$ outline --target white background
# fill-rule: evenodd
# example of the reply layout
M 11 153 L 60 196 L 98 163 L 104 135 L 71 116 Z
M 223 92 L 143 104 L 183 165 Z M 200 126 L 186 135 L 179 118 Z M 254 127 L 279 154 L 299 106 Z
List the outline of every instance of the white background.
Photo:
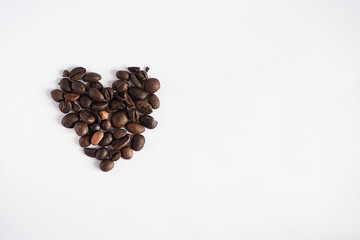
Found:
M 0 5 L 1 150 L 0 163 L 0 239 L 9 240 L 77 239 L 182 240 L 186 239 L 319 240 L 360 239 L 360 17 L 360 2 L 355 0 L 323 1 L 164 1 L 2 1 Z M 103 75 L 103 85 L 109 85 L 115 78 L 114 71 L 131 65 L 150 66 L 150 76 L 159 78 L 162 86 L 158 94 L 161 100 L 161 108 L 153 114 L 160 123 L 155 130 L 145 132 L 147 141 L 144 149 L 129 161 L 119 160 L 111 172 L 103 173 L 98 168 L 98 162 L 84 155 L 73 130 L 65 129 L 60 123 L 62 115 L 48 93 L 57 86 L 62 71 L 79 65 Z

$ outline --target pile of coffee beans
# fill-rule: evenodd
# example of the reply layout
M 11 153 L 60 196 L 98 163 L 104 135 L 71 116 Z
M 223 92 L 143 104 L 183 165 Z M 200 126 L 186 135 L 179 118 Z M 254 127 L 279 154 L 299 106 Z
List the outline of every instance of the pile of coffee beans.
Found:
M 69 71 L 65 70 L 59 84 L 61 89 L 56 89 L 50 92 L 54 101 L 58 102 L 60 111 L 66 114 L 61 121 L 62 125 L 67 128 L 73 128 L 78 136 L 80 136 L 79 145 L 84 148 L 84 152 L 87 156 L 95 158 L 101 161 L 99 165 L 100 169 L 105 172 L 110 171 L 114 166 L 114 162 L 122 158 L 127 160 L 133 158 L 133 151 L 140 151 L 143 147 L 145 143 L 145 139 L 142 134 L 146 129 L 154 129 L 158 123 L 150 114 L 161 105 L 159 99 L 155 93 L 160 89 L 160 82 L 155 78 L 148 78 L 149 67 L 142 70 L 138 67 L 129 67 L 127 71 L 123 70 L 117 71 L 116 76 L 118 79 L 113 82 L 111 87 L 103 87 L 100 81 L 103 78 L 98 73 L 92 72 L 87 72 L 84 67 L 77 67 Z

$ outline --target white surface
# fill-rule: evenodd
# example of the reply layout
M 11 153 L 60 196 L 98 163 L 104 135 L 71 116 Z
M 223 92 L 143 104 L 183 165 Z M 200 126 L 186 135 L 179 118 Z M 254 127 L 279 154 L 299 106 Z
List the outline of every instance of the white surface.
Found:
M 360 239 L 360 44 L 360 1 L 164 1 L 0 1 L 0 27 L 1 125 L 0 194 L 0 239 L 62 239 L 88 239 L 178 240 L 190 239 L 319 240 Z M 119 160 L 112 172 L 103 173 L 98 170 L 97 162 L 83 155 L 74 131 L 63 128 L 60 121 L 62 115 L 48 93 L 57 86 L 61 71 L 79 65 L 103 75 L 103 84 L 111 84 L 116 69 L 131 65 L 150 66 L 150 75 L 161 79 L 162 88 L 159 92 L 161 107 L 154 115 L 159 121 L 158 129 L 144 133 L 147 141 L 144 149 L 130 161 Z

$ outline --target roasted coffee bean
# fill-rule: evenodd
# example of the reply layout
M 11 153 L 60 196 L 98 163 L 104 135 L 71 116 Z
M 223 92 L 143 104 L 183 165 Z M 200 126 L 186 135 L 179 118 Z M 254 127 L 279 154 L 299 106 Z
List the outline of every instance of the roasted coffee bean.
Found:
M 86 69 L 82 67 L 77 67 L 73 69 L 72 69 L 69 75 L 71 80 L 75 81 L 79 80 L 83 78 L 86 72 Z
M 124 93 L 119 93 L 115 95 L 116 97 L 116 99 L 120 100 L 126 103 L 127 106 L 131 109 L 135 108 L 135 105 L 133 100 L 130 95 L 126 92 L 122 92 Z
M 128 67 L 128 70 L 131 72 L 138 73 L 140 71 L 140 67 Z
M 99 111 L 99 116 L 103 119 L 108 119 L 109 118 L 109 114 L 106 110 L 103 110 Z
M 114 165 L 114 162 L 111 160 L 104 160 L 100 162 L 99 167 L 102 170 L 100 171 L 106 172 L 111 171 L 109 170 L 113 169 Z
M 92 134 L 100 130 L 100 124 L 99 124 L 96 122 L 93 123 L 89 125 L 89 130 L 90 134 Z
M 86 95 L 81 95 L 79 99 L 79 103 L 82 108 L 86 109 L 90 109 L 92 102 L 91 98 Z
M 149 67 L 145 67 L 145 71 L 147 72 L 151 69 Z
M 154 93 L 158 91 L 160 88 L 160 83 L 158 79 L 154 78 L 149 78 L 151 79 L 146 80 L 144 84 L 144 88 L 146 92 L 150 93 Z
M 132 158 L 133 156 L 133 149 L 130 148 L 130 147 L 126 147 L 121 150 L 121 154 L 122 158 L 128 160 Z
M 71 86 L 72 82 L 68 79 L 66 78 L 62 78 L 64 79 L 61 79 L 59 84 L 61 89 L 65 92 L 72 92 Z
M 136 101 L 136 103 L 135 104 L 138 111 L 143 114 L 150 114 L 154 111 L 153 110 L 151 106 L 148 102 L 144 101 Z
M 132 87 L 128 89 L 128 91 L 129 95 L 133 98 L 131 99 L 139 100 L 143 100 L 147 98 L 149 94 L 144 90 L 140 88 L 134 87 Z
M 128 90 L 129 86 L 128 82 L 127 82 L 123 80 L 117 80 L 113 82 L 112 87 L 112 88 L 118 92 L 124 92 Z
M 103 95 L 98 89 L 91 87 L 90 89 L 89 87 L 88 95 L 94 100 L 98 102 L 102 102 L 104 100 L 104 96 Z
M 110 109 L 115 110 L 122 110 L 126 108 L 126 104 L 123 101 L 115 99 L 111 101 L 110 101 L 109 105 Z
M 88 124 L 91 124 L 95 122 L 95 117 L 90 111 L 86 110 L 82 110 L 80 113 L 80 117 L 82 121 Z
M 110 145 L 113 140 L 113 136 L 111 132 L 105 132 L 103 137 L 101 141 L 100 141 L 98 145 L 102 146 L 106 146 Z
M 79 117 L 77 113 L 70 113 L 68 114 L 63 117 L 61 122 L 64 127 L 69 128 L 73 128 L 75 123 L 79 121 L 80 120 Z
M 76 112 L 80 112 L 81 110 L 80 106 L 74 102 L 72 102 L 72 109 Z
M 101 160 L 105 159 L 106 158 L 108 154 L 108 150 L 105 148 L 99 148 L 96 153 L 96 159 Z
M 153 109 L 158 109 L 160 106 L 160 101 L 158 97 L 155 94 L 151 94 L 149 97 L 148 101 L 150 105 L 151 105 Z
M 102 91 L 104 98 L 106 101 L 111 101 L 109 100 L 113 99 L 115 91 L 114 93 L 114 90 L 111 88 L 104 88 Z
M 134 134 L 136 134 L 143 133 L 145 130 L 144 126 L 140 125 L 142 124 L 131 122 L 130 122 L 126 124 L 125 127 L 128 131 Z
M 101 140 L 102 140 L 104 136 L 104 132 L 102 131 L 98 131 L 94 133 L 91 138 L 91 144 L 94 145 L 98 145 Z
M 110 129 L 112 128 L 111 121 L 109 120 L 103 120 L 101 123 L 101 129 L 105 130 L 106 131 L 112 130 Z
M 138 122 L 139 120 L 140 115 L 139 111 L 135 110 L 137 109 L 133 109 L 129 111 L 129 120 L 132 122 Z
M 114 139 L 119 139 L 125 136 L 127 132 L 125 131 L 127 130 L 121 129 L 116 129 L 113 134 Z
M 138 75 L 139 80 L 142 82 L 146 81 L 148 79 L 148 75 L 146 71 L 140 71 Z
M 111 145 L 114 149 L 119 150 L 125 147 L 130 145 L 131 141 L 131 136 L 128 134 L 125 135 L 125 136 L 117 140 L 114 140 Z
M 76 81 L 71 84 L 71 89 L 72 87 L 73 92 L 80 94 L 84 94 L 86 92 L 87 88 L 85 84 L 80 81 Z
M 142 85 L 142 84 L 135 73 L 131 73 L 130 76 L 130 80 L 135 86 L 140 88 Z
M 98 111 L 104 110 L 108 107 L 108 103 L 106 102 L 93 102 L 91 106 L 91 109 Z
M 125 71 L 117 71 L 116 75 L 118 79 L 123 80 L 128 80 L 129 78 L 129 72 Z
M 90 135 L 86 135 L 81 137 L 80 137 L 79 141 L 79 145 L 84 148 L 88 147 L 90 145 L 91 137 Z
M 78 136 L 83 136 L 87 134 L 88 134 L 89 130 L 88 125 L 84 122 L 79 121 L 75 123 L 74 128 L 75 131 Z
M 83 80 L 86 82 L 97 82 L 102 79 L 101 75 L 98 74 L 93 72 L 89 72 L 91 73 L 87 73 L 84 77 Z
M 102 86 L 101 82 L 92 82 L 88 83 L 88 85 L 89 89 L 91 87 L 93 87 L 99 90 L 100 91 L 104 90 L 103 89 L 103 84 Z
M 69 113 L 72 109 L 72 103 L 70 101 L 66 100 L 62 101 L 61 101 L 59 105 L 59 108 L 61 112 L 65 113 Z
M 157 126 L 158 122 L 154 120 L 155 119 L 151 116 L 147 115 L 143 115 L 142 117 L 141 115 L 140 121 L 143 126 L 149 129 L 153 129 Z
M 65 93 L 64 96 L 64 98 L 68 100 L 73 102 L 79 99 L 80 95 L 76 93 Z
M 90 112 L 92 112 L 95 118 L 95 122 L 99 124 L 100 124 L 102 120 L 101 119 L 100 115 L 99 115 L 98 111 L 93 110 Z
M 69 71 L 65 70 L 64 69 L 62 76 L 63 77 L 69 77 L 69 73 L 70 75 Z
M 116 128 L 120 128 L 124 126 L 128 121 L 128 117 L 126 112 L 124 111 L 119 111 L 115 113 L 114 113 L 111 118 L 111 122 L 113 127 Z
M 121 157 L 121 152 L 118 150 L 112 149 L 109 153 L 108 155 L 110 159 L 110 160 L 115 161 L 119 160 Z
M 57 89 L 53 90 L 51 92 L 51 97 L 52 97 L 54 101 L 58 102 L 62 102 L 60 101 L 64 100 L 63 92 L 61 90 Z
M 84 148 L 83 150 L 85 154 L 86 155 L 90 157 L 93 157 L 93 159 L 96 155 L 97 149 L 93 148 Z
M 145 137 L 143 135 L 139 134 L 133 136 L 131 144 L 131 148 L 135 151 L 140 151 L 143 147 L 145 143 Z

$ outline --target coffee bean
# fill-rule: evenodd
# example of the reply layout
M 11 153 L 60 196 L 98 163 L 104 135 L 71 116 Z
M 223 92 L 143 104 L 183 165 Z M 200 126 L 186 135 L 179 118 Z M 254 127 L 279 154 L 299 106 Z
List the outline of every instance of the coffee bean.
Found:
M 51 92 L 51 97 L 52 97 L 54 101 L 58 102 L 62 102 L 60 101 L 64 100 L 63 93 L 61 90 L 57 89 L 53 90 Z
M 71 86 L 72 82 L 68 79 L 66 78 L 64 78 L 60 80 L 59 84 L 61 89 L 65 92 L 72 92 Z
M 144 88 L 146 92 L 150 93 L 154 93 L 158 91 L 160 88 L 160 81 L 159 83 L 158 79 L 154 78 L 149 78 L 151 79 L 146 80 L 144 84 Z
M 88 84 L 89 88 L 92 87 L 93 87 L 99 90 L 100 91 L 104 90 L 103 89 L 103 84 L 102 86 L 101 82 L 89 82 Z
M 130 79 L 131 81 L 135 86 L 140 88 L 142 85 L 142 84 L 138 78 L 137 77 L 135 73 L 131 73 L 130 75 Z
M 125 111 L 119 111 L 115 113 L 114 113 L 112 117 L 111 118 L 111 122 L 113 127 L 116 128 L 120 128 L 124 126 L 128 121 L 128 117 Z
M 118 92 L 123 92 L 127 91 L 129 86 L 128 82 L 127 82 L 123 80 L 117 80 L 113 82 L 112 87 L 112 88 Z
M 66 100 L 62 101 L 61 101 L 59 105 L 59 108 L 61 112 L 65 113 L 69 113 L 72 109 L 72 103 L 70 101 Z
M 102 92 L 105 100 L 107 101 L 111 101 L 109 100 L 113 99 L 115 91 L 114 93 L 114 90 L 111 88 L 104 88 Z
M 119 160 L 121 157 L 121 152 L 115 149 L 112 149 L 109 153 L 108 155 L 110 159 L 110 160 L 115 161 Z
M 79 80 L 83 78 L 86 72 L 86 69 L 82 67 L 77 67 L 73 69 L 72 69 L 69 75 L 71 80 L 74 81 L 75 81 Z
M 90 109 L 92 102 L 91 98 L 86 95 L 81 95 L 79 99 L 79 103 L 82 108 L 86 109 Z
M 130 148 L 130 147 L 126 147 L 121 150 L 121 154 L 122 158 L 128 160 L 132 158 L 133 156 L 133 149 Z
M 102 79 L 101 75 L 98 74 L 93 72 L 89 72 L 91 73 L 87 73 L 84 77 L 83 80 L 86 82 L 97 82 Z
M 160 101 L 158 97 L 155 94 L 151 94 L 149 97 L 148 101 L 150 105 L 151 105 L 153 109 L 158 109 L 160 106 Z
M 101 123 L 101 128 L 106 131 L 107 131 L 111 130 L 112 127 L 111 122 L 110 120 L 103 120 Z
M 111 132 L 105 132 L 103 137 L 101 141 L 100 141 L 98 145 L 102 146 L 106 146 L 110 145 L 113 140 L 113 136 Z
M 140 119 L 141 124 L 145 127 L 149 129 L 153 129 L 157 126 L 158 122 L 154 120 L 155 119 L 151 116 L 147 115 L 143 115 Z
M 145 71 L 147 72 L 151 69 L 149 67 L 145 67 Z
M 94 133 L 91 138 L 91 144 L 94 145 L 98 145 L 100 141 L 101 141 L 104 136 L 104 132 L 102 131 L 98 131 Z
M 96 122 L 93 123 L 89 125 L 89 130 L 90 134 L 92 134 L 100 130 L 100 124 L 99 124 Z
M 100 115 L 99 115 L 98 111 L 93 110 L 90 112 L 92 112 L 95 118 L 95 122 L 99 124 L 100 124 L 102 120 L 101 119 Z
M 102 170 L 100 171 L 106 172 L 111 171 L 109 170 L 113 169 L 114 165 L 114 162 L 111 160 L 104 160 L 100 162 L 99 167 Z
M 140 115 L 139 111 L 138 111 L 134 109 L 133 109 L 129 111 L 129 120 L 132 122 L 138 122 L 139 120 Z
M 78 114 L 76 113 L 70 113 L 66 115 L 62 118 L 61 124 L 65 127 L 68 128 L 73 128 L 75 123 L 80 120 Z
M 87 88 L 85 84 L 79 81 L 76 81 L 72 83 L 71 86 L 72 89 L 74 93 L 83 94 L 86 92 Z
M 69 77 L 69 73 L 70 75 L 69 71 L 65 70 L 64 69 L 62 76 L 63 77 Z
M 87 134 L 88 134 L 89 130 L 88 125 L 84 122 L 79 121 L 75 123 L 74 128 L 75 131 L 78 136 L 83 136 Z
M 80 113 L 80 117 L 83 122 L 90 124 L 95 122 L 95 117 L 90 111 L 86 110 L 82 110 Z
M 102 102 L 104 100 L 104 96 L 103 95 L 98 89 L 91 87 L 90 89 L 89 87 L 88 95 L 94 100 L 98 102 Z
M 75 93 L 65 93 L 64 96 L 64 98 L 68 100 L 73 102 L 77 100 L 79 100 L 77 99 L 81 96 L 79 94 Z
M 114 140 L 111 145 L 114 149 L 119 150 L 125 147 L 126 146 L 130 145 L 131 141 L 131 136 L 128 134 L 125 135 L 125 136 L 117 140 Z
M 81 110 L 80 106 L 77 104 L 75 103 L 77 102 L 72 102 L 72 109 L 76 112 L 80 112 Z
M 127 106 L 131 109 L 135 108 L 135 105 L 133 100 L 130 95 L 126 92 L 122 92 L 124 93 L 117 93 L 119 94 L 115 95 L 116 99 L 120 100 L 126 103 Z
M 148 79 L 148 75 L 146 71 L 140 71 L 138 75 L 138 77 L 142 83 L 143 82 L 146 81 Z
M 104 110 L 108 107 L 108 103 L 106 102 L 93 102 L 91 106 L 91 109 L 98 111 Z
M 135 104 L 138 111 L 143 114 L 150 114 L 154 111 L 153 110 L 151 106 L 148 102 L 144 101 L 136 101 L 136 103 Z
M 96 153 L 96 159 L 101 160 L 105 159 L 106 158 L 108 154 L 108 150 L 105 148 L 99 148 Z
M 97 149 L 93 148 L 84 148 L 83 150 L 85 154 L 86 155 L 90 157 L 93 157 L 93 159 L 96 155 Z
M 142 89 L 140 88 L 134 87 L 132 87 L 128 89 L 128 92 L 131 97 L 136 100 L 143 100 L 147 98 L 148 97 L 148 93 Z
M 143 135 L 139 134 L 133 136 L 131 144 L 131 148 L 135 151 L 140 151 L 143 147 L 145 143 L 145 137 Z
M 121 129 L 116 129 L 113 134 L 114 139 L 119 139 L 125 136 L 127 132 L 125 131 L 127 130 Z
M 144 126 L 141 125 L 137 123 L 131 122 L 130 122 L 126 124 L 125 127 L 128 131 L 134 134 L 136 134 L 143 133 L 145 130 Z
M 115 100 L 110 101 L 109 105 L 110 109 L 115 110 L 122 110 L 126 108 L 126 105 L 123 101 L 114 99 Z
M 140 67 L 128 67 L 128 70 L 131 72 L 138 73 L 140 71 Z
M 90 135 L 87 135 L 80 137 L 79 141 L 79 145 L 84 148 L 88 147 L 90 145 L 90 141 L 91 137 Z
M 118 79 L 123 80 L 128 80 L 129 78 L 129 72 L 125 71 L 117 71 L 116 75 Z
M 102 119 L 108 119 L 109 117 L 109 113 L 107 111 L 103 110 L 102 110 L 98 112 L 100 113 L 99 114 Z

